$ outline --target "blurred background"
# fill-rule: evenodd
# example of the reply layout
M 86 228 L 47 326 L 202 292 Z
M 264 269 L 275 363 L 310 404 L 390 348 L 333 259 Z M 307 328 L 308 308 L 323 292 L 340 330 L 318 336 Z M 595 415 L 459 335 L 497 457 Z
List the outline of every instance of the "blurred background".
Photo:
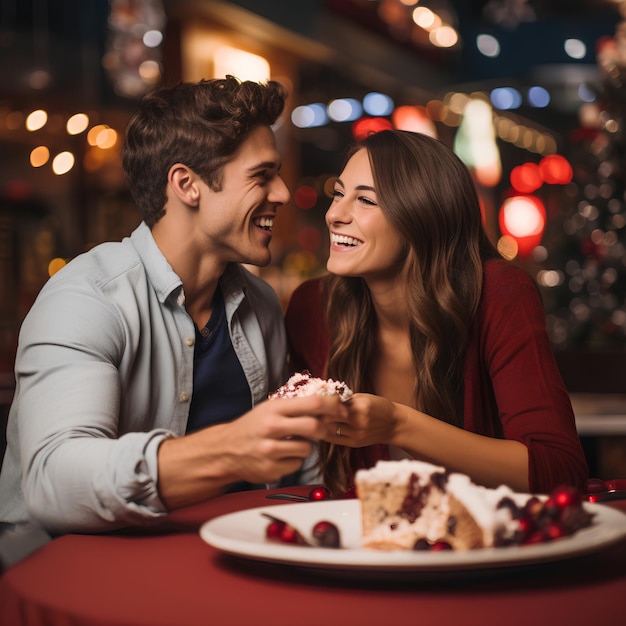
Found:
M 232 74 L 242 79 L 282 81 L 291 94 L 276 131 L 283 158 L 283 175 L 292 192 L 292 203 L 280 211 L 272 244 L 273 262 L 259 273 L 273 285 L 284 304 L 300 281 L 325 271 L 327 244 L 324 217 L 334 176 L 340 171 L 346 146 L 363 132 L 392 127 L 430 134 L 449 144 L 472 171 L 482 203 L 487 231 L 503 256 L 524 267 L 536 280 L 543 295 L 550 335 L 566 383 L 573 396 L 595 399 L 579 411 L 623 414 L 626 389 L 626 142 L 626 0 L 253 0 L 232 2 L 209 0 L 0 0 L 0 382 L 0 404 L 11 402 L 14 356 L 20 324 L 45 280 L 69 260 L 99 242 L 123 238 L 138 224 L 138 215 L 125 186 L 119 155 L 127 121 L 142 96 L 160 86 Z M 626 474 L 626 424 L 620 427 L 580 429 L 595 473 Z

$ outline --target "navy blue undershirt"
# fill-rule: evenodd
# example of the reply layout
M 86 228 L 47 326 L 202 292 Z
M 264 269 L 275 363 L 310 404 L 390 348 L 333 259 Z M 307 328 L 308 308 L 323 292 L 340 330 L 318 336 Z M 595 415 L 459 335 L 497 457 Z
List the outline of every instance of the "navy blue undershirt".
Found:
M 204 427 L 230 421 L 249 411 L 252 407 L 251 392 L 241 365 L 231 343 L 222 292 L 218 285 L 212 304 L 212 313 L 208 324 L 202 329 L 196 328 L 196 341 L 194 351 L 193 391 L 187 428 L 188 433 Z

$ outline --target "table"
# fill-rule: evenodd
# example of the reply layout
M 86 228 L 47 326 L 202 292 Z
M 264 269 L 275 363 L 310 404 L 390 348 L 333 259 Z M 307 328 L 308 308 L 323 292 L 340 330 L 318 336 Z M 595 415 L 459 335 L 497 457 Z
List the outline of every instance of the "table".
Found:
M 203 625 L 374 626 L 416 624 L 427 626 L 549 625 L 554 626 L 623 625 L 626 613 L 626 540 L 594 554 L 553 563 L 461 577 L 395 580 L 384 575 L 360 580 L 345 573 L 330 576 L 287 566 L 256 562 L 225 555 L 203 542 L 197 531 L 207 519 L 241 509 L 280 503 L 265 499 L 265 490 L 228 494 L 209 502 L 174 512 L 156 529 L 104 535 L 67 535 L 53 540 L 0 577 L 0 624 L 8 626 L 186 626 Z M 289 488 L 289 493 L 307 494 L 307 487 Z M 626 512 L 626 500 L 609 504 Z
M 626 394 L 569 393 L 575 416 L 578 434 L 584 436 L 626 436 Z

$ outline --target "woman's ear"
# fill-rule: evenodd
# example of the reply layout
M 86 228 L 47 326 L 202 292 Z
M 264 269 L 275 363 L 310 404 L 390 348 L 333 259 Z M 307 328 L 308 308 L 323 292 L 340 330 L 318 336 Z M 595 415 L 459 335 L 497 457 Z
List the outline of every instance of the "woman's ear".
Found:
M 187 166 L 176 162 L 170 169 L 168 175 L 168 184 L 173 193 L 177 196 L 180 201 L 189 206 L 196 207 L 199 205 L 200 195 L 200 189 L 197 183 L 198 179 L 195 173 Z

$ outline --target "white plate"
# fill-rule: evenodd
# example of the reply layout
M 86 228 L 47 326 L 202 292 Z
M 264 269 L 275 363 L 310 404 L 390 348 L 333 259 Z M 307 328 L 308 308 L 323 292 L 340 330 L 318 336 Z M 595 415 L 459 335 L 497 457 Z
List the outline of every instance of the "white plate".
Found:
M 600 549 L 626 537 L 626 516 L 621 511 L 602 505 L 585 503 L 585 509 L 594 514 L 592 525 L 570 536 L 555 541 L 527 546 L 481 549 L 463 552 L 381 551 L 361 548 L 361 522 L 358 500 L 327 501 L 266 506 L 241 511 L 218 517 L 203 524 L 199 532 L 204 541 L 224 552 L 245 558 L 304 567 L 340 569 L 352 569 L 430 572 L 511 567 L 578 556 Z M 264 532 L 270 520 L 263 516 L 264 512 L 286 521 L 299 530 L 305 538 L 310 539 L 310 531 L 316 522 L 324 520 L 334 523 L 340 530 L 342 549 L 323 548 L 283 544 L 266 540 Z

